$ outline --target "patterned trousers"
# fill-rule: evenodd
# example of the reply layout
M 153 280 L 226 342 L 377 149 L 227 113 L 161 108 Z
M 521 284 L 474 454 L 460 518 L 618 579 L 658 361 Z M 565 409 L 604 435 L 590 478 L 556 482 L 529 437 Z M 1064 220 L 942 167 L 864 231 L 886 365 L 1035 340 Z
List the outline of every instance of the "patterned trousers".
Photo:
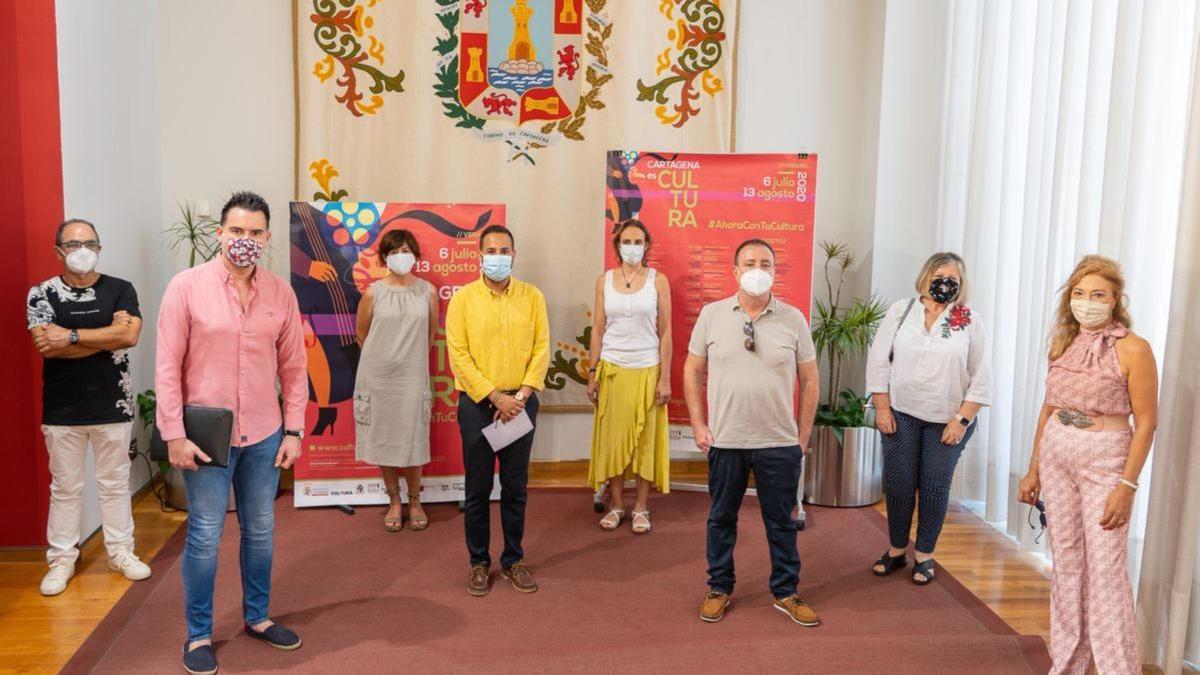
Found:
M 914 508 L 919 498 L 918 523 L 915 550 L 924 553 L 933 553 L 946 517 L 953 474 L 960 455 L 977 427 L 975 423 L 968 427 L 959 443 L 952 446 L 944 444 L 940 440 L 947 424 L 928 422 L 898 411 L 893 411 L 896 424 L 896 433 L 883 435 L 882 439 L 890 544 L 897 549 L 905 549 L 908 544 Z
M 1100 675 L 1142 673 L 1127 559 L 1128 524 L 1108 531 L 1099 526 L 1109 494 L 1119 483 L 1129 451 L 1131 432 L 1127 430 L 1111 431 L 1088 431 L 1066 426 L 1051 418 L 1046 424 L 1041 441 L 1040 476 L 1053 560 L 1051 584 L 1051 674 L 1086 674 L 1094 663 Z

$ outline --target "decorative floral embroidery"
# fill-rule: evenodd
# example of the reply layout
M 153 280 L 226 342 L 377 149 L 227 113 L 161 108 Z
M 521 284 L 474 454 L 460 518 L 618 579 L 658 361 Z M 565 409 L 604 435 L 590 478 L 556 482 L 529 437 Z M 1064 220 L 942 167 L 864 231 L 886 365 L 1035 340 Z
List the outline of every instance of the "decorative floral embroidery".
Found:
M 946 339 L 950 338 L 952 331 L 961 331 L 966 329 L 971 323 L 971 311 L 968 307 L 962 306 L 956 306 L 951 309 L 946 318 L 941 325 L 941 336 Z
M 54 323 L 55 319 L 55 312 L 46 295 L 47 282 L 31 288 L 27 297 L 27 320 L 28 328 Z
M 74 302 L 76 303 L 95 302 L 97 298 L 94 288 L 75 289 L 67 285 L 60 276 L 55 276 L 31 288 L 27 297 L 27 318 L 28 328 L 53 323 L 57 320 L 52 305 L 49 300 L 49 295 L 53 294 L 60 303 Z
M 132 417 L 134 400 L 133 382 L 129 366 L 129 360 L 128 349 L 119 349 L 111 352 L 113 362 L 117 367 L 120 379 L 119 384 L 122 396 L 116 400 L 115 405 L 123 414 Z
M 656 77 L 670 71 L 656 83 L 646 85 L 641 78 L 636 82 L 638 93 L 637 100 L 656 103 L 655 114 L 661 123 L 680 128 L 701 111 L 697 103 L 701 93 L 695 87 L 697 78 L 701 89 L 712 98 L 724 89 L 724 84 L 714 71 L 727 48 L 727 35 L 724 30 L 726 18 L 718 0 L 660 0 L 659 11 L 671 26 L 666 35 L 668 47 L 657 57 Z M 677 6 L 683 17 L 674 19 L 673 12 Z M 678 84 L 677 98 L 673 101 L 671 90 Z M 672 110 L 667 108 L 673 102 Z

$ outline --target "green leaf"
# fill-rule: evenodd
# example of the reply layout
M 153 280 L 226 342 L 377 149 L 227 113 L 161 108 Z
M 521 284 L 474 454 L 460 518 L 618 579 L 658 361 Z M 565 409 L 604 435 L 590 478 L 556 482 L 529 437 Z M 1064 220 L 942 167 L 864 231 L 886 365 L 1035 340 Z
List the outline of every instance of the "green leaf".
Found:
M 455 50 L 458 45 L 458 35 L 451 35 L 445 38 L 437 38 L 434 51 L 443 56 Z
M 459 21 L 459 11 L 453 11 L 438 15 L 438 19 L 442 26 L 449 32 L 456 33 Z

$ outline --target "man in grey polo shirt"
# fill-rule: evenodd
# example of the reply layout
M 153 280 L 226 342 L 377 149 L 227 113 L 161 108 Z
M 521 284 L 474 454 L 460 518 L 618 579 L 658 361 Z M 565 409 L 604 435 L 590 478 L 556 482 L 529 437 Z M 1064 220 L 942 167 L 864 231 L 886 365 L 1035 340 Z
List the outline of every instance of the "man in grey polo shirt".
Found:
M 684 374 L 685 394 L 697 447 L 708 454 L 710 492 L 712 503 L 707 524 L 707 553 L 710 590 L 701 606 L 701 619 L 712 623 L 723 619 L 734 585 L 733 555 L 739 509 L 752 469 L 769 544 L 772 567 L 770 585 L 776 608 L 804 627 L 820 625 L 816 613 L 796 595 L 800 563 L 791 511 L 795 508 L 803 449 L 807 447 L 819 395 L 816 355 L 807 322 L 800 310 L 777 299 L 769 292 L 774 278 L 775 253 L 768 243 L 754 238 L 741 244 L 733 257 L 740 291 L 734 296 L 703 307 L 691 336 Z M 793 405 L 798 376 L 800 388 L 799 409 Z M 707 370 L 707 422 L 703 390 Z

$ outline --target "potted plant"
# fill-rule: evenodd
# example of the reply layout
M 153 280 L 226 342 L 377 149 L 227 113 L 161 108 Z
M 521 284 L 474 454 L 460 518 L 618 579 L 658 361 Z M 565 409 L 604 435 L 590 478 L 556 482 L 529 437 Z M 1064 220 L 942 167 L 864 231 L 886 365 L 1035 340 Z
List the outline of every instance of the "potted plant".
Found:
M 155 493 L 165 505 L 180 510 L 186 510 L 187 506 L 186 493 L 182 478 L 177 472 L 173 471 L 169 462 L 159 460 L 156 464 L 163 482 L 164 493 L 160 494 L 156 488 Z M 137 395 L 138 416 L 142 424 L 142 437 L 148 447 L 154 427 L 156 414 L 156 394 L 154 389 L 147 389 Z M 151 476 L 151 481 L 155 480 L 155 476 Z
M 815 301 L 816 313 L 812 328 L 812 335 L 819 359 L 824 358 L 828 380 L 823 401 L 819 404 L 811 441 L 812 451 L 806 462 L 805 479 L 806 502 L 829 506 L 860 506 L 877 502 L 882 496 L 882 452 L 873 421 L 865 419 L 870 400 L 851 388 L 842 388 L 844 367 L 847 360 L 864 357 L 888 306 L 874 295 L 850 300 L 848 306 L 842 306 L 842 292 L 847 272 L 855 261 L 849 246 L 841 243 L 822 242 L 820 246 L 825 258 L 823 270 L 827 298 Z
M 218 221 L 206 215 L 198 215 L 191 204 L 187 201 L 178 204 L 181 218 L 167 227 L 162 234 L 169 239 L 167 243 L 171 251 L 178 252 L 181 248 L 187 252 L 189 268 L 212 259 L 221 250 L 216 235 Z M 165 488 L 165 497 L 160 498 L 169 506 L 181 510 L 187 510 L 187 499 L 182 476 L 167 462 L 161 461 L 157 463 Z M 138 414 L 143 426 L 144 446 L 148 447 L 155 423 L 156 405 L 156 393 L 154 389 L 147 389 L 137 395 Z

